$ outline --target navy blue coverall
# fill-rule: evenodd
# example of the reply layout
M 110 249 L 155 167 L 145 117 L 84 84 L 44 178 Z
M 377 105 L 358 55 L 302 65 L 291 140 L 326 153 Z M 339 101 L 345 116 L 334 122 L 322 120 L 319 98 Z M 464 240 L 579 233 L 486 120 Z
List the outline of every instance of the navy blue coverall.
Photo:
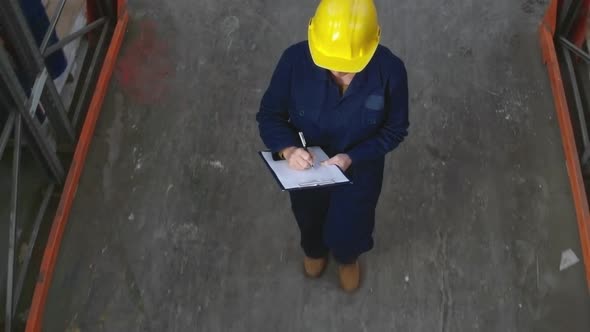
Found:
M 282 55 L 274 72 L 269 86 L 262 99 L 257 118 L 261 139 L 271 151 L 278 152 L 288 147 L 302 145 L 297 135 L 299 131 L 303 132 L 309 146 L 320 146 L 331 157 L 339 153 L 347 153 L 353 162 L 346 173 L 354 184 L 290 192 L 292 209 L 301 232 L 301 245 L 307 257 L 316 258 L 324 257 L 331 251 L 335 259 L 342 264 L 353 263 L 359 255 L 373 248 L 373 232 L 376 207 L 382 186 L 385 154 L 396 148 L 405 138 L 409 126 L 407 74 L 403 62 L 385 47 L 379 46 L 373 58 L 363 71 L 356 74 L 347 90 L 341 96 L 339 87 L 331 78 L 329 71 L 316 66 L 312 60 L 307 41 L 290 46 Z

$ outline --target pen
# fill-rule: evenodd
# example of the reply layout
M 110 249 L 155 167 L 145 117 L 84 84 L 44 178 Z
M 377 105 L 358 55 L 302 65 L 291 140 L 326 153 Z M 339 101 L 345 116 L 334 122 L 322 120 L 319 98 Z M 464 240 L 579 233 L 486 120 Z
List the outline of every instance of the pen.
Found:
M 299 132 L 298 134 L 304 149 L 309 152 L 308 148 L 307 150 L 307 145 L 306 141 L 302 132 Z M 314 165 L 313 160 L 312 161 L 311 166 L 313 169 Z M 312 157 L 313 159 L 313 156 Z

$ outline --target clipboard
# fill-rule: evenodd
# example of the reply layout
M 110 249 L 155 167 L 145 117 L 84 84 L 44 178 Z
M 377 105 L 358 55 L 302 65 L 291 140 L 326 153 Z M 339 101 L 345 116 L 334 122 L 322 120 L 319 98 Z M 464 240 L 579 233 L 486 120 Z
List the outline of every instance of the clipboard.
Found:
M 319 147 L 309 147 L 308 150 L 314 155 L 314 167 L 306 170 L 300 171 L 289 168 L 286 160 L 274 160 L 270 151 L 260 151 L 259 154 L 273 176 L 283 191 L 290 191 L 329 187 L 349 184 L 353 184 L 346 176 L 339 167 L 335 165 L 323 166 L 319 164 L 329 158 L 326 153 Z

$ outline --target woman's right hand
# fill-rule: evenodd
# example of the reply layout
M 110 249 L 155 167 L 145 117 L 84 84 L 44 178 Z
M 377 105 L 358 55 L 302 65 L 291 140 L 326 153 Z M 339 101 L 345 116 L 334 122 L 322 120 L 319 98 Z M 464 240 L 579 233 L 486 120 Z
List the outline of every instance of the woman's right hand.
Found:
M 313 166 L 313 157 L 311 153 L 302 148 L 294 147 L 290 147 L 285 149 L 281 152 L 283 156 L 288 163 L 289 167 L 296 170 L 304 170 L 309 168 Z

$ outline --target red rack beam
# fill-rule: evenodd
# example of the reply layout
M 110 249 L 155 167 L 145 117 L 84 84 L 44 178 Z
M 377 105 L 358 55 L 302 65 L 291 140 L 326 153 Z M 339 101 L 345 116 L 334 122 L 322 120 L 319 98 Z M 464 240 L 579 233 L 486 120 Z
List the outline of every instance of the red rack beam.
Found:
M 129 18 L 126 8 L 126 0 L 117 0 L 118 18 L 112 38 L 103 63 L 89 107 L 87 114 L 66 180 L 56 214 L 54 218 L 41 264 L 37 282 L 35 288 L 26 326 L 26 332 L 38 332 L 42 330 L 43 317 L 46 301 L 53 275 L 64 231 L 66 226 L 90 144 L 101 109 L 115 65 L 118 54 L 124 37 Z
M 547 68 L 552 90 L 557 117 L 559 123 L 564 151 L 566 159 L 566 164 L 571 186 L 577 219 L 588 288 L 590 292 L 590 215 L 589 206 L 576 145 L 569 109 L 554 41 L 557 21 L 557 16 L 561 0 L 552 0 L 546 13 L 539 29 L 539 35 L 543 58 L 545 64 Z

